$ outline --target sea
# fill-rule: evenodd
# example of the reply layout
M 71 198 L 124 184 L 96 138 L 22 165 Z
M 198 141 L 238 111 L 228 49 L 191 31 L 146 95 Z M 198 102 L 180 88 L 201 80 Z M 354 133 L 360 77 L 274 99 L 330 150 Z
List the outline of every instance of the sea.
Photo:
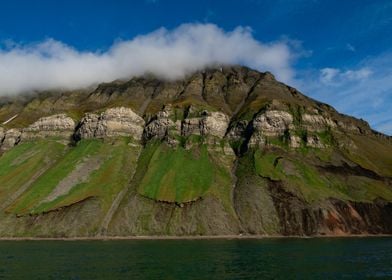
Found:
M 356 279 L 377 278 L 392 279 L 392 237 L 352 237 L 348 238 L 275 238 L 253 239 L 149 240 L 118 240 L 36 241 L 0 241 L 0 279 L 338 279 L 343 278 Z

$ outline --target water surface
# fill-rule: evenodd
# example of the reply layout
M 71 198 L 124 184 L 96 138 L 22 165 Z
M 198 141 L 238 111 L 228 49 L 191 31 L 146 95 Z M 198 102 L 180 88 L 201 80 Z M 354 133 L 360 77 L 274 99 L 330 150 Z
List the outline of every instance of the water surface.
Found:
M 378 277 L 392 278 L 392 237 L 372 237 L 370 238 L 346 238 L 280 239 L 240 240 L 127 240 L 103 241 L 0 241 L 0 279 L 253 279 L 268 278 L 281 279 L 306 278 L 319 279 L 349 277 L 353 278 Z

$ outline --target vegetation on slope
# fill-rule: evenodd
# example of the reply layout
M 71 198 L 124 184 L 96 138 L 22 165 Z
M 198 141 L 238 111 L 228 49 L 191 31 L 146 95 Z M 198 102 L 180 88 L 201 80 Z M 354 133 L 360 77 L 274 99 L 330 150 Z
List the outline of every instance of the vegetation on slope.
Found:
M 106 212 L 110 207 L 117 194 L 123 189 L 127 187 L 130 180 L 130 175 L 133 173 L 136 166 L 137 156 L 139 153 L 139 147 L 129 147 L 127 139 L 119 139 L 111 144 L 105 143 L 100 146 L 99 155 L 103 160 L 99 168 L 91 173 L 87 182 L 83 182 L 76 185 L 66 194 L 59 197 L 52 201 L 42 203 L 33 209 L 33 212 L 45 212 L 62 207 L 73 204 L 91 197 L 95 197 L 99 198 L 103 211 Z
M 35 179 L 39 177 L 45 170 L 58 161 L 67 149 L 64 145 L 54 141 L 37 141 L 33 142 L 23 143 L 10 150 L 0 157 L 0 202 L 6 206 L 12 198 L 17 198 L 19 192 L 22 192 L 24 188 L 28 189 Z
M 174 150 L 165 144 L 149 144 L 143 152 L 142 160 L 139 164 L 148 164 L 145 174 L 139 185 L 138 190 L 140 194 L 159 201 L 176 202 L 180 203 L 192 201 L 201 197 L 210 187 L 212 183 L 214 174 L 214 167 L 209 158 L 206 145 L 204 145 L 187 150 L 182 147 L 178 147 Z M 148 163 L 143 161 L 149 154 L 151 157 Z
M 316 167 L 326 163 L 320 162 L 320 158 L 328 158 L 319 154 L 323 153 L 317 149 L 308 149 L 306 153 L 302 155 L 302 159 L 298 159 L 297 154 L 291 154 L 281 149 L 268 149 L 263 151 L 259 150 L 249 153 L 253 154 L 254 168 L 255 172 L 261 177 L 276 181 L 281 181 L 288 190 L 301 196 L 310 203 L 330 198 L 335 198 L 345 200 L 370 202 L 377 198 L 381 198 L 391 202 L 392 198 L 392 189 L 386 187 L 384 182 L 373 178 L 352 174 L 336 174 Z
M 19 144 L 0 156 L 0 201 L 2 208 L 16 215 L 0 214 L 25 224 L 27 229 L 37 222 L 37 227 L 51 227 L 51 217 L 62 219 L 68 212 L 70 221 L 84 206 L 89 213 L 80 212 L 89 222 L 94 215 L 94 226 L 89 226 L 88 232 L 94 233 L 107 215 L 109 209 L 115 210 L 125 207 L 117 226 L 129 223 L 132 230 L 123 233 L 148 234 L 211 234 L 216 229 L 236 234 L 235 222 L 241 227 L 247 223 L 246 233 L 280 233 L 280 227 L 288 222 L 298 225 L 321 209 L 327 216 L 336 201 L 345 205 L 352 205 L 365 202 L 372 207 L 382 200 L 392 201 L 392 172 L 391 143 L 389 138 L 372 133 L 365 123 L 340 115 L 327 105 L 319 103 L 261 73 L 236 67 L 232 69 L 213 70 L 188 76 L 184 81 L 166 82 L 148 78 L 135 78 L 128 82 L 120 81 L 99 86 L 96 90 L 59 93 L 41 93 L 24 101 L 0 104 L 0 123 L 17 114 L 17 118 L 4 127 L 8 129 L 25 127 L 41 117 L 65 112 L 78 123 L 85 112 L 100 112 L 112 106 L 130 107 L 148 123 L 163 106 L 171 104 L 174 113 L 168 117 L 173 121 L 200 116 L 201 110 L 222 111 L 230 117 L 230 128 L 239 127 L 231 141 L 237 156 L 224 152 L 225 143 L 230 137 L 212 140 L 204 135 L 175 134 L 170 128 L 167 137 L 178 141 L 178 146 L 173 148 L 163 141 L 149 140 L 143 141 L 144 147 L 125 138 L 81 141 L 74 146 L 67 146 L 50 139 Z M 287 129 L 280 137 L 261 135 L 265 141 L 262 148 L 250 143 L 253 119 L 265 110 L 286 111 L 292 115 L 295 129 Z M 303 120 L 304 113 L 329 116 L 336 126 L 327 128 L 314 122 L 312 127 Z M 297 148 L 292 148 L 292 135 L 302 139 Z M 313 139 L 322 144 L 318 148 L 307 141 Z M 238 204 L 243 213 L 238 223 Z M 79 216 L 72 225 L 83 224 Z M 233 222 L 218 226 L 220 222 L 229 220 Z M 381 217 L 381 213 L 373 212 L 374 217 Z M 119 208 L 113 207 L 118 197 Z M 278 218 L 279 210 L 285 215 Z M 209 222 L 203 222 L 213 216 Z
M 90 197 L 96 197 L 100 198 L 104 209 L 108 209 L 112 201 L 117 193 L 129 183 L 129 176 L 132 172 L 138 153 L 136 148 L 128 146 L 128 140 L 124 139 L 119 139 L 111 143 L 106 143 L 100 140 L 84 140 L 79 142 L 77 146 L 72 148 L 58 161 L 47 171 L 35 181 L 31 187 L 7 210 L 18 214 L 33 213 L 40 213 L 49 211 L 81 201 Z M 81 180 L 78 184 L 71 186 L 69 192 L 60 195 L 53 200 L 47 201 L 45 199 L 60 183 L 65 178 L 82 163 L 93 157 L 98 157 L 102 162 L 97 170 L 93 170 L 86 180 Z
M 92 141 L 82 141 L 74 148 L 69 150 L 60 161 L 56 162 L 52 167 L 35 181 L 26 193 L 15 202 L 8 210 L 18 213 L 27 213 L 39 204 L 60 182 L 64 178 L 86 157 L 96 154 L 99 150 L 101 142 L 97 140 Z

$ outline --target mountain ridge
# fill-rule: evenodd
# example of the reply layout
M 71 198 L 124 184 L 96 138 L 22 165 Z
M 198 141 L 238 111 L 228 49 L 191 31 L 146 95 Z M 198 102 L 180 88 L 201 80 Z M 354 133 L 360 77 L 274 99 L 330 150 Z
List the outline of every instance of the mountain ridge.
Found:
M 333 107 L 307 97 L 295 89 L 277 81 L 270 72 L 262 73 L 245 67 L 234 66 L 199 71 L 180 81 L 162 81 L 152 77 L 134 78 L 128 81 L 100 84 L 96 89 L 53 93 L 46 92 L 25 100 L 6 102 L 0 105 L 0 123 L 18 115 L 0 129 L 0 201 L 3 205 L 0 217 L 4 225 L 0 227 L 0 236 L 66 236 L 189 235 L 229 235 L 236 234 L 305 235 L 376 233 L 392 233 L 388 220 L 392 217 L 392 138 L 371 129 L 367 122 L 338 113 Z

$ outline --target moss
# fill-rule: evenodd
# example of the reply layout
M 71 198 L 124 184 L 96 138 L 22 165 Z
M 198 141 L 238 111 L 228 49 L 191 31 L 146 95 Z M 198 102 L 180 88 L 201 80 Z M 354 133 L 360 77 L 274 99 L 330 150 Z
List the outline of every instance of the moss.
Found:
M 263 153 L 259 150 L 257 150 L 254 154 L 254 159 L 255 169 L 257 173 L 261 176 L 266 178 L 270 178 L 272 180 L 280 180 L 284 179 L 285 176 L 282 167 L 280 163 L 281 156 L 277 155 L 273 153 Z
M 295 104 L 289 104 L 289 111 L 293 117 L 293 124 L 297 127 L 299 127 L 301 125 L 302 121 L 302 115 L 304 110 L 303 107 L 299 106 Z
M 214 171 L 214 167 L 209 158 L 206 146 L 195 147 L 190 150 L 186 150 L 181 147 L 174 149 L 162 144 L 156 148 L 152 156 L 145 173 L 138 188 L 138 192 L 143 195 L 156 200 L 181 203 L 195 200 L 202 196 L 208 190 L 212 183 Z
M 51 165 L 55 165 L 57 161 L 61 159 L 67 149 L 65 145 L 52 141 L 37 141 L 33 142 L 29 142 L 18 145 L 0 157 L 0 191 L 1 199 L 0 201 L 6 199 L 14 194 L 23 186 L 31 181 Z
M 69 151 L 62 159 L 58 161 L 47 171 L 34 182 L 27 192 L 22 195 L 8 210 L 17 213 L 24 213 L 28 212 L 36 206 L 57 186 L 60 181 L 68 175 L 83 158 L 94 155 L 98 152 L 102 142 L 98 140 L 83 140 L 74 148 L 69 150 Z
M 289 136 L 290 138 L 288 131 L 283 134 L 283 135 L 275 137 L 266 137 L 266 144 L 276 146 L 284 149 L 287 150 L 289 149 Z
M 178 141 L 179 145 L 179 146 L 184 147 L 186 146 L 187 139 L 188 138 L 182 135 L 175 134 L 174 136 L 177 141 Z
M 271 101 L 266 99 L 258 99 L 252 101 L 247 104 L 245 104 L 235 117 L 234 121 L 233 119 L 233 124 L 237 123 L 236 122 L 244 120 L 249 121 L 253 120 L 256 115 L 265 111 L 271 103 Z
M 344 141 L 353 141 L 352 143 L 358 148 L 354 149 L 346 149 L 343 151 L 345 156 L 349 159 L 363 167 L 372 170 L 381 175 L 388 177 L 392 177 L 392 143 L 390 139 L 385 139 L 385 140 L 367 135 L 351 135 L 350 138 L 341 140 Z
M 236 154 L 240 154 L 245 150 L 247 149 L 247 143 L 246 143 L 244 138 L 242 138 L 237 140 L 231 141 L 229 143 L 231 147 Z
M 178 107 L 174 108 L 173 109 L 173 113 L 174 114 L 170 115 L 170 117 L 173 122 L 176 122 L 178 120 L 183 121 L 185 119 L 184 110 L 181 108 L 176 108 Z
M 286 180 L 288 184 L 290 184 L 297 187 L 303 195 L 305 199 L 309 202 L 319 201 L 328 198 L 333 197 L 347 200 L 351 198 L 341 191 L 340 186 L 337 181 L 332 181 L 324 175 L 320 174 L 318 170 L 310 165 L 305 161 L 294 160 L 292 161 L 295 165 L 299 174 L 287 176 Z
M 136 163 L 138 151 L 137 147 L 130 148 L 127 144 L 128 143 L 127 139 L 118 139 L 112 144 L 105 144 L 100 147 L 99 154 L 101 156 L 107 155 L 98 170 L 95 171 L 90 174 L 88 181 L 74 186 L 69 193 L 59 197 L 53 201 L 41 204 L 34 208 L 32 212 L 43 212 L 55 209 L 72 204 L 90 197 L 96 197 L 100 200 L 102 209 L 106 212 L 109 208 L 112 202 L 120 191 L 129 185 L 129 174 L 132 174 L 136 167 Z
M 330 129 L 326 129 L 326 130 L 320 132 L 316 132 L 316 134 L 319 138 L 323 144 L 330 146 L 334 146 L 336 145 L 336 141 L 335 140 L 332 131 Z
M 313 149 L 312 151 L 313 153 L 320 161 L 329 163 L 332 159 L 333 152 L 334 152 L 333 148 L 329 147 L 322 149 Z
M 206 103 L 205 101 L 198 98 L 196 97 L 188 96 L 185 98 L 180 98 L 174 101 L 173 104 L 176 108 L 188 108 L 188 110 L 191 105 L 194 110 L 195 110 L 194 113 L 189 114 L 185 114 L 187 118 L 194 117 L 198 117 L 200 113 L 201 112 L 205 110 L 212 112 L 214 112 L 218 110 L 214 107 Z
M 188 143 L 203 144 L 205 142 L 205 138 L 204 136 L 192 134 L 193 135 L 188 136 L 186 140 L 187 144 Z
M 307 144 L 308 135 L 308 131 L 305 129 L 301 129 L 297 131 L 298 135 L 301 139 L 302 140 L 302 144 L 305 145 L 306 142 Z

